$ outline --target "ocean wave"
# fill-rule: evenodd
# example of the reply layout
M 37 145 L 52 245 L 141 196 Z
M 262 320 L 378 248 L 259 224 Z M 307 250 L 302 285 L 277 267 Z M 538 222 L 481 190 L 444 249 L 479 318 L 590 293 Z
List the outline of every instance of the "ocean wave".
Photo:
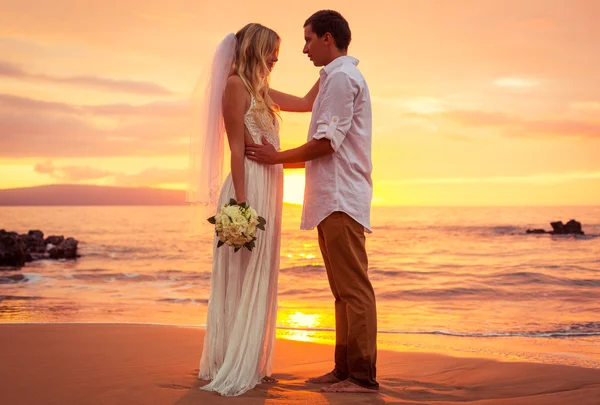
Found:
M 43 277 L 42 275 L 34 273 L 18 273 L 5 276 L 0 276 L 0 284 L 10 284 L 25 283 L 34 284 L 41 280 Z
M 493 338 L 497 337 L 512 338 L 558 338 L 581 337 L 589 337 L 600 336 L 600 322 L 589 322 L 558 326 L 554 329 L 542 330 L 537 331 L 533 330 L 529 331 L 525 330 L 519 331 L 477 331 L 463 332 L 448 330 L 399 331 L 400 330 L 378 330 L 378 334 L 401 335 L 438 335 L 454 337 L 477 338 Z M 284 329 L 315 332 L 331 332 L 336 330 L 333 328 L 295 328 L 283 326 L 278 326 L 277 329 Z
M 495 337 L 516 337 L 539 338 L 560 338 L 575 337 L 600 336 L 600 322 L 590 322 L 586 323 L 581 323 L 559 326 L 555 329 L 536 331 L 504 331 L 472 332 L 461 332 L 446 330 L 416 331 L 379 331 L 379 333 L 398 334 L 423 335 L 440 335 L 458 337 L 490 338 Z
M 70 275 L 71 278 L 80 280 L 91 281 L 100 281 L 121 280 L 125 280 L 141 282 L 148 281 L 156 281 L 158 277 L 150 275 L 144 275 L 128 273 L 79 273 Z
M 424 232 L 428 233 L 429 232 L 447 234 L 469 234 L 492 235 L 510 235 L 525 234 L 527 228 L 522 226 L 500 225 L 425 225 L 421 226 L 382 226 L 373 228 L 373 232 L 379 232 L 394 233 L 398 232 L 414 234 L 418 234 Z
M 4 276 L 0 276 L 0 284 L 11 284 L 25 282 L 29 281 L 24 275 L 20 274 L 14 274 L 12 275 Z
M 327 298 L 331 297 L 331 293 L 330 293 L 329 289 L 311 289 L 313 288 L 300 289 L 290 288 L 292 289 L 283 290 L 283 289 L 278 292 L 278 296 L 302 296 L 309 295 L 312 299 L 319 298 Z
M 18 296 L 6 295 L 4 296 L 0 295 L 0 302 L 3 301 L 21 301 L 40 300 L 45 299 L 44 297 L 36 296 Z
M 411 289 L 388 291 L 376 293 L 377 299 L 386 300 L 398 300 L 415 301 L 428 300 L 432 301 L 439 300 L 451 300 L 494 301 L 503 300 L 522 301 L 548 299 L 583 303 L 597 301 L 600 297 L 598 291 L 594 289 L 557 289 L 535 290 L 531 289 L 526 291 L 522 289 L 504 288 L 470 287 L 449 287 L 451 288 L 427 289 Z
M 422 280 L 426 280 L 433 276 L 451 276 L 451 273 L 435 271 L 416 271 L 390 270 L 386 270 L 375 268 L 370 268 L 369 271 L 369 276 L 372 280 L 383 279 L 390 277 L 398 278 L 399 277 L 405 280 L 408 279 Z
M 437 271 L 416 271 L 404 270 L 384 269 L 375 267 L 371 267 L 369 270 L 369 275 L 380 279 L 388 277 L 400 277 L 410 279 L 426 279 L 431 276 L 450 275 L 450 273 Z M 287 268 L 281 268 L 280 273 L 295 275 L 313 275 L 317 274 L 320 276 L 326 277 L 326 271 L 324 265 L 306 265 L 302 266 L 295 266 Z M 446 267 L 450 267 L 453 265 L 445 266 Z
M 442 234 L 446 236 L 459 236 L 463 235 L 472 236 L 479 236 L 483 237 L 488 236 L 492 237 L 497 236 L 518 236 L 522 235 L 533 236 L 542 236 L 546 235 L 555 237 L 566 238 L 571 238 L 579 240 L 585 240 L 599 238 L 600 234 L 597 234 L 600 225 L 596 224 L 585 224 L 584 229 L 585 235 L 566 235 L 538 234 L 530 235 L 525 232 L 529 229 L 540 228 L 540 225 L 524 224 L 522 226 L 506 225 L 442 225 L 404 226 L 398 225 L 394 226 L 390 225 L 373 227 L 373 231 L 379 233 L 386 233 L 394 235 L 399 233 L 404 234 L 411 234 L 413 237 L 417 235 L 438 234 Z
M 324 266 L 319 265 L 315 266 L 311 265 L 306 265 L 304 266 L 298 266 L 280 269 L 280 273 L 295 274 L 303 275 L 308 274 L 324 274 L 325 270 Z
M 208 299 L 198 298 L 162 298 L 155 301 L 159 302 L 174 303 L 178 304 L 185 303 L 195 303 L 208 304 Z
M 65 278 L 70 278 L 87 281 L 106 282 L 112 282 L 117 280 L 131 282 L 147 282 L 164 281 L 175 282 L 209 280 L 212 275 L 208 272 L 190 272 L 174 271 L 158 272 L 154 274 L 145 274 L 118 272 L 100 272 L 96 271 L 92 272 L 80 271 L 78 273 L 65 275 Z
M 502 274 L 496 274 L 491 276 L 494 280 L 494 284 L 512 285 L 535 284 L 557 285 L 564 286 L 591 287 L 600 287 L 600 279 L 587 279 L 571 278 L 552 276 L 535 272 L 514 272 L 516 273 Z
M 184 251 L 180 248 L 176 246 L 162 246 L 159 250 L 154 246 L 143 246 L 132 243 L 120 245 L 84 245 L 79 248 L 78 252 L 82 257 L 93 258 L 109 258 L 116 261 L 122 261 L 142 259 L 151 259 L 155 260 L 166 259 L 179 258 Z
M 455 287 L 457 288 L 437 289 L 420 289 L 404 290 L 390 291 L 377 294 L 377 299 L 395 299 L 413 297 L 425 297 L 429 298 L 438 297 L 443 297 L 445 298 L 450 297 L 455 298 L 467 296 L 470 297 L 480 297 L 483 299 L 489 296 L 493 296 L 504 295 L 498 289 L 486 288 L 477 288 Z
M 37 283 L 43 279 L 44 277 L 43 275 L 36 273 L 22 273 L 26 280 L 29 284 L 33 284 Z

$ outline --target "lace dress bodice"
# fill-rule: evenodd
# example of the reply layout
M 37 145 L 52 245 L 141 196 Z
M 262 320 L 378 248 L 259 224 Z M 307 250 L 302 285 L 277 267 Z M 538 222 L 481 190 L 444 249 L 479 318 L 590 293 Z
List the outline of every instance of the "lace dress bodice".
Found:
M 276 150 L 280 150 L 279 127 L 279 121 L 277 120 L 273 121 L 272 117 L 268 113 L 259 111 L 256 107 L 257 104 L 255 99 L 252 95 L 251 104 L 244 117 L 245 125 L 254 142 L 258 144 L 262 144 L 262 138 L 263 136 L 274 146 Z

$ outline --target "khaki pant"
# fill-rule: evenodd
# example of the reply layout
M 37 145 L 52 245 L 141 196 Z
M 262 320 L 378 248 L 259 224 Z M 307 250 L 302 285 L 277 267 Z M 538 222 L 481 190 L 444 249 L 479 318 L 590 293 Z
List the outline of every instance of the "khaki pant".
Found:
M 367 274 L 368 262 L 365 245 L 364 227 L 342 212 L 334 212 L 318 225 L 319 243 L 327 272 L 331 290 L 335 298 L 336 331 L 335 366 L 333 373 L 340 380 L 348 379 L 364 387 L 377 389 L 376 372 L 377 349 L 376 344 L 377 332 L 376 305 L 374 291 Z

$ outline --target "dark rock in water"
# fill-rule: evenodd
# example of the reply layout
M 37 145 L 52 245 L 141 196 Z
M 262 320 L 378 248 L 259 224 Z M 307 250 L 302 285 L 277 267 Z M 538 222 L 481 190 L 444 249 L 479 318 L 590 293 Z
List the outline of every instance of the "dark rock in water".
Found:
M 569 234 L 580 235 L 584 235 L 581 223 L 577 221 L 572 219 L 565 224 L 561 221 L 553 222 L 550 223 L 553 229 L 552 231 L 546 231 L 542 229 L 528 229 L 525 233 L 532 234 L 538 234 L 547 233 L 555 235 L 565 235 Z
M 45 259 L 73 259 L 77 258 L 78 241 L 72 238 L 65 239 L 64 236 L 50 236 L 45 239 L 42 232 L 38 230 L 31 230 L 26 234 L 20 235 L 15 232 L 8 232 L 3 229 L 0 232 L 0 267 L 6 267 L 17 268 L 21 267 L 27 262 Z
M 576 234 L 583 235 L 582 227 L 580 223 L 574 220 L 571 220 L 566 223 L 568 224 L 563 224 L 562 221 L 552 222 L 551 225 L 553 228 L 552 234 Z
M 553 229 L 551 232 L 551 233 L 558 234 L 565 234 L 566 232 L 564 225 L 561 220 L 556 222 L 552 222 L 551 225 Z
M 44 242 L 46 245 L 51 244 L 55 246 L 57 246 L 64 242 L 65 238 L 65 237 L 61 235 L 59 236 L 48 236 L 45 240 L 44 238 Z
M 44 241 L 46 245 L 51 244 L 55 246 L 57 246 L 61 244 L 65 239 L 64 236 L 60 235 L 61 236 L 51 236 L 47 237 Z
M 545 230 L 541 229 L 529 229 L 525 232 L 529 234 L 531 233 L 536 234 L 541 234 L 548 233 Z
M 573 230 L 570 232 L 577 233 L 584 234 L 584 233 L 582 229 L 582 225 L 581 223 L 577 221 L 572 219 L 573 220 L 568 221 L 566 225 L 564 226 L 569 230 Z
M 43 232 L 39 230 L 30 230 L 27 235 L 31 236 L 37 239 L 44 239 Z
M 49 251 L 50 258 L 55 259 L 73 259 L 77 257 L 77 251 L 78 241 L 72 238 L 68 238 L 63 242 L 57 246 L 52 247 Z
M 25 242 L 25 250 L 29 252 L 36 253 L 44 253 L 46 250 L 46 245 L 44 241 L 43 233 L 38 230 L 31 230 L 25 235 L 21 235 L 21 239 Z
M 0 233 L 0 266 L 16 267 L 20 267 L 24 265 L 26 260 L 26 254 L 18 234 L 14 232 L 7 232 L 3 230 Z
M 65 254 L 65 258 L 68 259 L 74 259 L 78 257 L 77 253 L 78 245 L 78 241 L 73 238 L 70 237 L 65 240 L 61 245 L 63 247 Z
M 64 251 L 57 246 L 53 246 L 48 252 L 51 259 L 59 259 L 64 258 Z

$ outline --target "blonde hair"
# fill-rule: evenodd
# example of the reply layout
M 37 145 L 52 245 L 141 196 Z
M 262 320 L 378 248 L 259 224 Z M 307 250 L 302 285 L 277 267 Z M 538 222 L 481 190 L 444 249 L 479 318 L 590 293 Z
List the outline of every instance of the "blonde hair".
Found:
M 276 51 L 279 45 L 280 39 L 279 35 L 275 31 L 257 23 L 250 23 L 245 26 L 236 33 L 237 44 L 233 69 L 232 74 L 239 76 L 248 90 L 256 100 L 258 110 L 266 110 L 271 116 L 274 122 L 277 118 L 278 110 L 269 96 L 269 78 L 270 70 L 267 64 L 267 60 L 272 53 Z

